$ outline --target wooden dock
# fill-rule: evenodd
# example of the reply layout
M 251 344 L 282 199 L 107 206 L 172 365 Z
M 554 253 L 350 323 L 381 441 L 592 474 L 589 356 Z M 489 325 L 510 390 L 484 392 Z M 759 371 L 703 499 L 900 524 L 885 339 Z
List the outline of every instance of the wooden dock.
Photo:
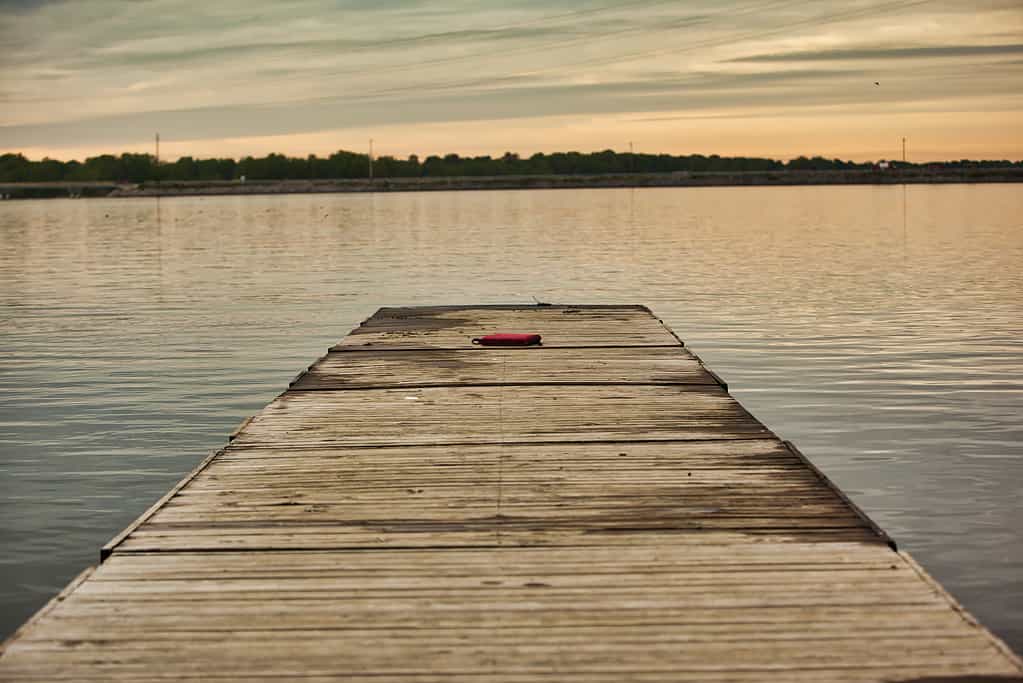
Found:
M 725 385 L 643 306 L 540 306 L 383 308 L 339 343 L 145 514 L 103 548 L 99 567 L 84 572 L 5 643 L 0 663 L 2 681 L 330 681 L 489 682 L 750 681 L 1023 681 L 1021 660 L 974 620 L 790 444 L 779 439 L 730 396 Z M 474 347 L 470 338 L 495 331 L 542 333 L 542 348 Z

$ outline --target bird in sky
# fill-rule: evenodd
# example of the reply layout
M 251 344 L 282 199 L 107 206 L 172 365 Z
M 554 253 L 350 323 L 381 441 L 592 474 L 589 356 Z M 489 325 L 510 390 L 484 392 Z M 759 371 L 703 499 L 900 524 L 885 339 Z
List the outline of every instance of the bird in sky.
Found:
M 879 86 L 880 84 L 880 83 L 875 81 L 874 84 L 875 86 Z

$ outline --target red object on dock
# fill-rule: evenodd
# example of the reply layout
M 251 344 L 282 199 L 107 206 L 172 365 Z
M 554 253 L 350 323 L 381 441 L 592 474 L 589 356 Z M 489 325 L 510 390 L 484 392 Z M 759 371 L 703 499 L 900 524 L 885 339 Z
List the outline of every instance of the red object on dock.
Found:
M 537 345 L 541 344 L 541 335 L 537 334 L 509 333 L 496 333 L 472 339 L 473 344 L 492 346 L 524 346 Z

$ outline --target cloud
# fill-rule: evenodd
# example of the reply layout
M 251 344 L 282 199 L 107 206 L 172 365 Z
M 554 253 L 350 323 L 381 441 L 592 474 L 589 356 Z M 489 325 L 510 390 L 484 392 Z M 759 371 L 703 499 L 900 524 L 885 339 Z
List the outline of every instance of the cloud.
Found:
M 1023 54 L 1023 43 L 992 45 L 967 45 L 885 48 L 871 47 L 809 51 L 755 55 L 736 58 L 728 61 L 743 63 L 762 63 L 828 61 L 840 61 L 944 58 L 986 56 L 1017 55 Z
M 167 138 L 205 140 L 453 121 L 504 121 L 541 116 L 637 115 L 636 120 L 682 110 L 698 117 L 708 112 L 813 111 L 815 107 L 845 105 L 871 109 L 875 117 L 896 106 L 925 103 L 936 112 L 968 110 L 969 104 L 1020 93 L 1022 44 L 1004 37 L 1023 27 L 1023 7 L 998 0 L 967 11 L 951 0 L 822 0 L 814 4 L 789 0 L 691 0 L 572 1 L 511 0 L 500 4 L 471 0 L 278 0 L 202 0 L 77 0 L 69 3 L 7 2 L 0 6 L 18 9 L 1 15 L 0 148 L 94 144 L 126 145 L 161 131 Z
M 34 146 L 57 142 L 71 144 L 83 138 L 115 143 L 147 138 L 157 129 L 168 138 L 185 139 L 277 135 L 335 129 L 462 120 L 510 119 L 546 116 L 609 114 L 686 110 L 691 112 L 770 108 L 795 111 L 804 106 L 843 105 L 868 106 L 878 113 L 906 101 L 927 102 L 931 110 L 940 110 L 939 103 L 947 100 L 949 109 L 962 109 L 963 102 L 989 95 L 1001 82 L 999 74 L 978 75 L 966 68 L 941 80 L 929 79 L 909 83 L 895 78 L 880 89 L 873 85 L 873 73 L 854 69 L 804 70 L 757 73 L 653 73 L 624 82 L 529 84 L 432 93 L 398 93 L 376 96 L 333 96 L 297 103 L 279 103 L 158 111 L 141 114 L 117 115 L 50 124 L 0 127 L 0 145 L 10 145 L 16 141 Z

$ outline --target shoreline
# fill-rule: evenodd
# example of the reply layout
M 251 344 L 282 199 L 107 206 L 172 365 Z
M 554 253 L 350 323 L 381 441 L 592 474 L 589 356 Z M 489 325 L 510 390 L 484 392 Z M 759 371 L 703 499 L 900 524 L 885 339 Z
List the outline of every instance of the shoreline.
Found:
M 1023 182 L 1023 168 L 982 168 L 938 169 L 922 167 L 875 170 L 639 173 L 635 174 L 424 177 L 403 178 L 213 181 L 176 181 L 156 183 L 72 182 L 0 183 L 0 198 L 7 200 L 97 197 L 215 196 L 226 195 L 346 193 L 538 189 L 594 189 L 605 188 L 851 185 L 938 184 L 963 183 L 1006 183 Z

